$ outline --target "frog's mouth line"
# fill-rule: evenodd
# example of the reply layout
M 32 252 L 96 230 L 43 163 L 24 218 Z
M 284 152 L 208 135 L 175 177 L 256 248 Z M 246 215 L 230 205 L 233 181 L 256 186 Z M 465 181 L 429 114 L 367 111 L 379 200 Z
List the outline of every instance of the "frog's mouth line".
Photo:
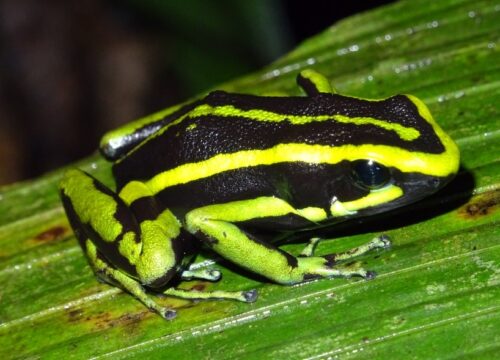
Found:
M 404 192 L 403 192 L 402 188 L 392 184 L 390 184 L 383 188 L 375 190 L 371 190 L 369 194 L 359 199 L 347 202 L 341 202 L 335 198 L 334 198 L 330 207 L 330 212 L 333 217 L 339 217 L 353 215 L 357 213 L 360 210 L 384 204 L 394 200 L 402 196 Z

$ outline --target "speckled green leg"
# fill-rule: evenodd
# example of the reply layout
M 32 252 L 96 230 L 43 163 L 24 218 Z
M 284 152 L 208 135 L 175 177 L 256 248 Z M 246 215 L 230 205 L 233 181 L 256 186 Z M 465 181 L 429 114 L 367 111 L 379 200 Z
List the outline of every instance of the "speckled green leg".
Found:
M 322 256 L 327 259 L 333 264 L 346 261 L 359 256 L 374 249 L 385 249 L 390 247 L 391 243 L 389 237 L 386 235 L 381 235 L 376 237 L 367 243 L 340 253 L 330 254 Z M 347 266 L 338 263 L 335 268 L 340 271 L 342 277 L 349 277 L 354 275 L 361 276 L 367 279 L 375 278 L 376 274 L 375 272 L 366 270 L 357 264 L 351 264 Z M 310 239 L 308 245 L 303 250 L 299 256 L 304 257 L 312 257 L 319 242 L 328 239 L 323 239 L 315 237 Z
M 335 261 L 344 261 L 361 255 L 374 249 L 385 249 L 390 247 L 391 243 L 390 239 L 387 235 L 383 234 L 374 238 L 370 242 L 348 250 L 344 252 L 328 255 L 330 257 L 335 257 Z M 300 256 L 307 257 L 313 256 L 317 246 L 320 241 L 326 241 L 329 239 L 323 239 L 315 237 L 310 239 L 307 246 L 301 252 Z
M 181 275 L 182 280 L 189 280 L 196 279 L 212 281 L 218 281 L 221 277 L 221 273 L 220 271 L 215 269 L 210 269 L 203 268 L 199 269 L 189 269 L 182 272 Z
M 361 255 L 374 249 L 386 249 L 390 247 L 391 243 L 390 239 L 387 235 L 383 234 L 374 238 L 369 242 L 359 246 L 351 249 L 344 252 L 328 255 L 330 257 L 335 261 L 345 261 Z
M 232 292 L 226 291 L 205 291 L 187 290 L 174 288 L 170 288 L 163 292 L 163 294 L 177 297 L 185 299 L 217 299 L 234 300 L 244 302 L 254 302 L 257 298 L 258 295 L 256 290 L 254 289 L 247 291 L 236 291 Z
M 62 200 L 72 227 L 84 250 L 95 273 L 102 279 L 129 292 L 149 308 L 167 319 L 175 318 L 175 311 L 164 307 L 156 303 L 151 296 L 146 293 L 144 287 L 155 289 L 163 288 L 179 270 L 173 246 L 173 241 L 181 241 L 186 234 L 182 232 L 179 222 L 169 210 L 165 210 L 153 217 L 157 212 L 157 207 L 152 197 L 147 198 L 151 201 L 148 207 L 151 211 L 148 218 L 140 220 L 123 199 L 96 179 L 82 171 L 75 169 L 67 172 L 60 186 Z M 255 295 L 250 291 L 224 294 L 220 293 L 194 296 L 187 292 L 177 291 L 176 296 L 186 295 L 187 299 L 198 298 L 225 298 L 233 300 L 254 301 Z M 221 277 L 217 270 L 197 270 L 189 269 L 182 275 L 187 278 L 201 278 L 214 281 Z M 133 182 L 134 191 L 147 195 L 149 190 L 141 182 Z
M 236 222 L 250 220 L 255 213 L 260 217 L 280 216 L 288 213 L 301 214 L 300 210 L 293 209 L 285 201 L 274 198 L 259 198 L 254 201 L 253 206 L 254 213 L 248 210 L 248 206 L 239 202 L 209 206 L 194 210 L 186 216 L 188 229 L 192 233 L 205 240 L 206 244 L 223 257 L 249 270 L 264 276 L 278 283 L 287 284 L 295 284 L 312 278 L 325 277 L 342 277 L 359 276 L 370 279 L 374 277 L 374 273 L 354 266 L 339 266 L 336 262 L 356 256 L 376 247 L 380 247 L 385 243 L 379 239 L 344 253 L 321 256 L 296 257 L 276 247 L 261 241 L 239 228 Z M 314 239 L 304 251 L 302 255 L 311 255 L 318 240 Z
M 157 219 L 140 222 L 125 202 L 113 191 L 88 174 L 77 169 L 67 171 L 60 185 L 61 196 L 68 218 L 83 249 L 87 255 L 91 267 L 100 278 L 129 292 L 149 308 L 167 319 L 175 317 L 175 311 L 156 304 L 142 286 L 164 285 L 177 270 L 172 252 L 170 240 L 178 236 L 180 230 L 173 216 L 166 212 L 159 214 Z
M 112 267 L 106 262 L 102 260 L 98 254 L 98 250 L 91 240 L 86 240 L 84 249 L 88 258 L 92 268 L 98 277 L 103 278 L 106 282 L 114 284 L 122 288 L 131 294 L 145 305 L 149 309 L 157 313 L 164 318 L 168 320 L 173 319 L 176 315 L 176 311 L 160 305 L 155 302 L 145 291 L 141 284 L 121 271 Z
M 257 298 L 257 291 L 253 289 L 248 291 L 204 291 L 188 290 L 172 288 L 168 288 L 163 294 L 188 299 L 223 299 L 240 301 L 245 302 L 254 302 Z M 220 279 L 222 275 L 220 271 L 215 269 L 197 268 L 197 264 L 192 264 L 188 269 L 182 272 L 181 277 L 183 280 L 202 279 L 200 280 L 216 281 Z

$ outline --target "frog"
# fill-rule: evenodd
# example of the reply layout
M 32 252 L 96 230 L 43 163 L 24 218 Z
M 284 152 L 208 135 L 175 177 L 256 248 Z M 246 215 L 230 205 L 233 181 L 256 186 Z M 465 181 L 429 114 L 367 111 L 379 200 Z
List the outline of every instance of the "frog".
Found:
M 379 235 L 366 243 L 346 251 L 323 255 L 314 255 L 320 238 L 312 235 L 300 255 L 283 250 L 275 240 L 281 234 L 314 233 L 316 229 L 333 228 L 338 224 L 352 219 L 365 218 L 408 205 L 434 193 L 450 182 L 458 171 L 460 157 L 458 147 L 436 122 L 425 104 L 414 95 L 395 95 L 382 99 L 368 99 L 338 94 L 325 76 L 311 69 L 305 69 L 296 76 L 303 95 L 287 96 L 242 94 L 216 90 L 201 98 L 125 125 L 104 135 L 100 144 L 100 152 L 111 164 L 116 189 L 112 189 L 88 173 L 74 167 L 65 173 L 59 185 L 60 196 L 70 224 L 93 270 L 98 278 L 124 290 L 165 319 L 173 319 L 177 313 L 175 309 L 161 304 L 154 295 L 171 296 L 186 299 L 226 299 L 250 303 L 257 300 L 256 289 L 202 291 L 177 287 L 180 281 L 198 279 L 217 282 L 221 277 L 221 270 L 197 266 L 192 260 L 204 249 L 244 270 L 278 284 L 291 285 L 322 278 L 375 278 L 376 272 L 351 264 L 353 259 L 372 250 L 390 248 L 391 242 L 387 235 Z

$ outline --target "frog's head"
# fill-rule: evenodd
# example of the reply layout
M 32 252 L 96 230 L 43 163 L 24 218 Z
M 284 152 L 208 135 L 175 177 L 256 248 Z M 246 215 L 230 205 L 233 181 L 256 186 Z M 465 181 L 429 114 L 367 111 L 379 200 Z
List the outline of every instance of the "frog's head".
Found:
M 373 133 L 367 134 L 360 133 L 356 135 L 370 140 L 359 145 L 353 146 L 345 157 L 344 176 L 350 177 L 353 191 L 359 194 L 348 199 L 342 199 L 334 196 L 331 202 L 331 216 L 366 216 L 396 208 L 414 202 L 435 192 L 448 183 L 457 173 L 459 165 L 459 151 L 452 139 L 445 133 L 434 120 L 425 104 L 416 97 L 409 95 L 398 95 L 391 98 L 378 102 L 379 110 L 376 111 L 388 114 L 384 121 L 378 124 L 379 130 L 375 137 Z

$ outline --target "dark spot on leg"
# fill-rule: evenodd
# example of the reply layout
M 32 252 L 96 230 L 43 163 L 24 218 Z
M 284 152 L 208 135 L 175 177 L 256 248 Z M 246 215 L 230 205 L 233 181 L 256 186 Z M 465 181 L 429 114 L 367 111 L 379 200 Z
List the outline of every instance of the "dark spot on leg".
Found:
M 218 243 L 218 240 L 212 237 L 206 235 L 202 232 L 201 231 L 197 231 L 195 235 L 195 237 L 199 239 L 207 245 L 207 246 L 212 247 Z
M 331 268 L 336 265 L 336 254 L 331 254 L 323 256 L 324 257 L 326 261 L 325 266 Z

